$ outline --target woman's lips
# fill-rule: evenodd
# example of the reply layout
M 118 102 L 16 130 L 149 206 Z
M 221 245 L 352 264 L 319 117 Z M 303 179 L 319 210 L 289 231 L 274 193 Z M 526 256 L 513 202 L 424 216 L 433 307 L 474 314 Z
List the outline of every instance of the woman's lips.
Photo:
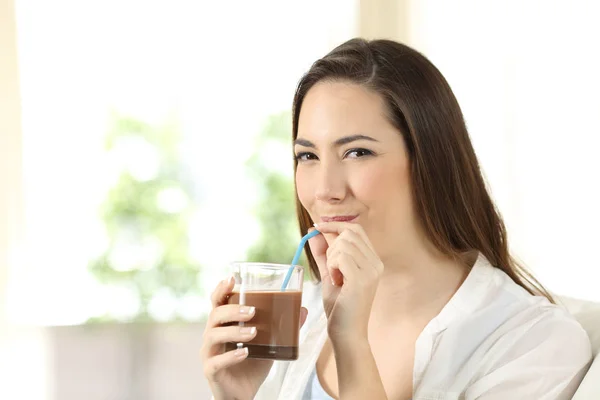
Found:
M 325 217 L 321 217 L 322 222 L 350 222 L 356 219 L 358 215 L 353 215 L 355 216 L 339 216 Z

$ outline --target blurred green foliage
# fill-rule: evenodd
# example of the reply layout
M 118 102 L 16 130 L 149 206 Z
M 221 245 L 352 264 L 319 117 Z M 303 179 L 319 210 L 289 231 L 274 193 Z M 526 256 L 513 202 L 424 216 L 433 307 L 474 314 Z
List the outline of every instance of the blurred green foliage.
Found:
M 189 295 L 200 295 L 200 267 L 190 256 L 188 236 L 188 222 L 195 209 L 191 194 L 193 185 L 179 156 L 180 130 L 174 122 L 158 126 L 115 114 L 106 141 L 106 151 L 114 156 L 111 162 L 119 166 L 118 174 L 101 207 L 101 216 L 109 241 L 104 253 L 89 264 L 90 272 L 105 286 L 124 286 L 138 297 L 140 308 L 129 320 L 137 322 L 154 321 L 148 306 L 157 292 L 168 290 L 176 300 Z M 246 164 L 248 176 L 255 184 L 258 199 L 253 211 L 260 225 L 260 234 L 247 253 L 247 261 L 279 263 L 287 264 L 291 261 L 300 239 L 296 216 L 293 171 L 293 152 L 291 140 L 291 116 L 289 112 L 283 112 L 269 117 L 262 132 L 258 135 L 254 150 Z M 106 315 L 92 320 L 88 323 L 115 321 L 115 316 Z M 285 167 L 272 161 L 284 160 L 289 154 L 289 164 Z M 299 264 L 308 265 L 304 254 Z
M 257 262 L 266 262 L 287 264 L 291 262 L 300 239 L 299 229 L 296 214 L 293 172 L 292 125 L 290 112 L 283 112 L 269 117 L 257 141 L 255 151 L 246 164 L 250 178 L 255 182 L 258 193 L 258 202 L 255 208 L 255 214 L 260 224 L 260 234 L 253 246 L 249 250 L 247 256 L 248 261 Z M 289 154 L 289 164 L 286 170 L 273 166 L 269 158 L 282 159 L 281 154 Z M 300 261 L 300 265 L 307 265 L 304 254 Z
M 177 124 L 169 123 L 159 126 L 152 126 L 141 121 L 114 114 L 106 142 L 106 149 L 119 167 L 118 176 L 101 207 L 101 215 L 109 241 L 105 252 L 89 264 L 90 271 L 102 284 L 126 287 L 139 298 L 140 307 L 138 313 L 132 317 L 132 321 L 149 321 L 153 319 L 148 312 L 149 303 L 157 291 L 166 289 L 176 298 L 198 293 L 200 268 L 190 255 L 188 241 L 188 220 L 195 208 L 190 195 L 191 183 L 178 153 L 180 134 Z M 89 322 L 108 321 L 114 319 L 110 314 Z

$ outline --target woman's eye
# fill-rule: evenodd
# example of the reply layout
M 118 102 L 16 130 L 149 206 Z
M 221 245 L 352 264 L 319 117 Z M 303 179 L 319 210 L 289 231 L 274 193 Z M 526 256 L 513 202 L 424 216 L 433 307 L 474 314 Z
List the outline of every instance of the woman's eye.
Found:
M 295 156 L 297 162 L 298 161 L 306 161 L 315 160 L 318 158 L 313 153 L 307 152 L 303 152 L 299 153 Z
M 353 158 L 359 158 L 367 156 L 370 156 L 374 154 L 372 151 L 362 148 L 356 148 L 358 149 L 353 149 L 349 150 L 345 153 L 344 157 Z

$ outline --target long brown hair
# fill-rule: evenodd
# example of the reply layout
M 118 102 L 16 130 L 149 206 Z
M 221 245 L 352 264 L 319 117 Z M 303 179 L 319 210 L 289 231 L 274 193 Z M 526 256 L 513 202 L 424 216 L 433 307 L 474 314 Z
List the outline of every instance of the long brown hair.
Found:
M 402 134 L 409 154 L 411 178 L 417 212 L 427 237 L 439 251 L 452 258 L 459 258 L 472 251 L 478 251 L 495 267 L 500 269 L 531 294 L 544 296 L 554 303 L 553 298 L 539 282 L 509 254 L 505 225 L 487 190 L 478 161 L 471 143 L 460 107 L 448 83 L 436 67 L 424 56 L 408 46 L 389 40 L 367 40 L 356 38 L 346 42 L 315 62 L 298 84 L 293 103 L 293 140 L 297 139 L 300 110 L 307 92 L 319 81 L 346 81 L 359 84 L 379 94 L 385 101 L 389 120 Z M 306 234 L 313 222 L 296 195 L 297 211 L 301 233 Z M 305 249 L 313 276 L 320 280 L 318 268 L 308 245 Z

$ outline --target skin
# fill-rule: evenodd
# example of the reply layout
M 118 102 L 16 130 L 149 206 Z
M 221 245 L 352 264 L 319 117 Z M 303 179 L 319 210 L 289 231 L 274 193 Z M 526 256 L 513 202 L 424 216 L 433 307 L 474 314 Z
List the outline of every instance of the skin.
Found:
M 436 250 L 426 238 L 415 210 L 410 174 L 410 160 L 401 133 L 387 120 L 385 103 L 378 94 L 358 85 L 344 82 L 320 82 L 308 91 L 302 107 L 295 150 L 298 161 L 296 183 L 299 199 L 323 235 L 317 236 L 309 242 L 322 276 L 324 309 L 328 318 L 329 338 L 317 362 L 317 373 L 322 384 L 332 397 L 344 399 L 410 399 L 412 395 L 412 381 L 415 342 L 427 323 L 441 310 L 458 288 L 468 273 L 466 265 L 446 258 Z M 350 222 L 323 222 L 329 216 L 358 216 Z M 369 136 L 340 145 L 356 135 Z
M 305 97 L 300 114 L 298 134 L 294 149 L 298 161 L 296 184 L 299 200 L 323 234 L 310 239 L 309 244 L 321 273 L 323 303 L 328 322 L 328 339 L 317 361 L 317 374 L 322 385 L 331 396 L 340 399 L 411 399 L 415 341 L 429 321 L 439 313 L 464 280 L 474 260 L 459 262 L 445 257 L 428 241 L 415 211 L 410 174 L 410 161 L 401 133 L 387 120 L 385 104 L 378 94 L 362 86 L 346 82 L 320 82 L 311 88 Z M 206 375 L 217 400 L 230 398 L 251 399 L 268 373 L 270 366 L 245 359 L 245 355 L 222 354 L 221 345 L 228 341 L 245 341 L 236 330 L 215 332 L 224 321 L 251 320 L 251 316 L 241 318 L 238 310 L 221 311 L 219 303 L 233 288 L 223 284 L 215 290 L 213 314 L 218 314 L 207 327 L 202 355 Z M 357 217 L 348 222 L 328 222 L 328 217 Z
M 239 400 L 252 399 L 267 376 L 272 366 L 273 361 L 248 359 L 245 349 L 224 352 L 225 343 L 232 342 L 248 342 L 256 336 L 256 331 L 251 329 L 250 323 L 243 328 L 236 326 L 222 326 L 229 322 L 250 322 L 254 314 L 252 307 L 233 304 L 227 304 L 227 297 L 234 289 L 234 279 L 230 277 L 217 285 L 211 297 L 213 308 L 209 316 L 203 336 L 203 343 L 200 354 L 204 369 L 204 374 L 208 382 L 215 400 Z M 307 310 L 302 307 L 300 321 L 303 326 L 307 316 Z

